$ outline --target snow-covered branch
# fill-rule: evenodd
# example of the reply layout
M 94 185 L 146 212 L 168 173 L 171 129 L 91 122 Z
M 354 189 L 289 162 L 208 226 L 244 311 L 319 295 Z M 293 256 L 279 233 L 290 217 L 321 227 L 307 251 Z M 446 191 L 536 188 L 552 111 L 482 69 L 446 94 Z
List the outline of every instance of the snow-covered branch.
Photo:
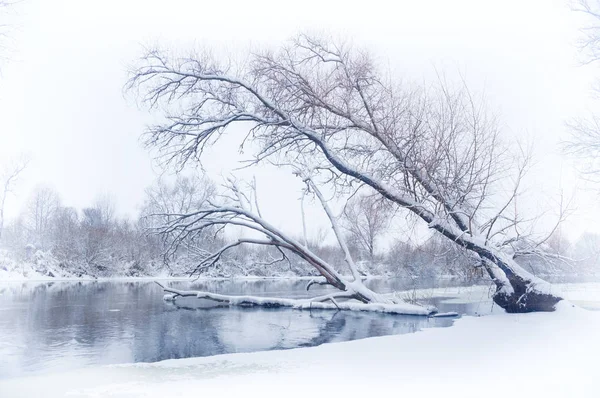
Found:
M 168 287 L 156 282 L 165 292 L 164 301 L 175 301 L 179 298 L 184 298 L 188 297 L 206 300 L 213 302 L 217 305 L 248 307 L 258 306 L 271 308 L 284 307 L 306 310 L 343 310 L 358 311 L 379 312 L 393 314 L 413 315 L 428 316 L 436 313 L 435 308 L 430 306 L 424 306 L 402 302 L 370 303 L 364 303 L 351 300 L 355 297 L 350 294 L 343 292 L 332 293 L 305 299 L 294 299 L 254 296 L 246 296 L 225 295 L 201 291 L 191 291 L 175 289 Z

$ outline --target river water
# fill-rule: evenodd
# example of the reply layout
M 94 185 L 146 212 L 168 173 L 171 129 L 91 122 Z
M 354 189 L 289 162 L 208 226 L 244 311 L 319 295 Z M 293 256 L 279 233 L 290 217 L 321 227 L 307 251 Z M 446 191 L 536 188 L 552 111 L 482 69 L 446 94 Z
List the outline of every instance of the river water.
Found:
M 178 307 L 163 301 L 161 289 L 151 281 L 124 282 L 112 281 L 91 281 L 87 282 L 20 282 L 0 283 L 0 379 L 45 372 L 63 371 L 92 365 L 158 361 L 167 359 L 214 355 L 226 353 L 295 348 L 376 336 L 410 333 L 426 328 L 452 326 L 453 319 L 320 310 L 306 311 L 288 309 L 232 308 L 190 309 L 186 305 Z M 308 297 L 305 287 L 307 281 L 267 280 L 227 281 L 167 282 L 171 286 L 183 289 L 192 288 L 227 294 L 246 294 L 285 297 Z M 392 280 L 368 280 L 370 287 L 381 293 L 415 287 L 460 285 L 457 281 L 421 281 L 417 283 Z M 461 314 L 484 314 L 490 311 L 489 303 L 473 303 L 445 304 L 442 297 L 429 297 L 428 302 L 437 306 L 441 312 L 455 311 Z M 309 293 L 314 296 L 326 288 L 319 286 Z

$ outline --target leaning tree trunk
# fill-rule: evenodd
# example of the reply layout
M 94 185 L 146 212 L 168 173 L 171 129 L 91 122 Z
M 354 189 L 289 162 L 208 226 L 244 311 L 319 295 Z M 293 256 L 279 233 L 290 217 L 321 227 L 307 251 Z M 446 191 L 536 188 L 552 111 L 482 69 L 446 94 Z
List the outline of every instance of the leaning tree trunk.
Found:
M 500 286 L 497 286 L 497 290 L 494 296 L 494 302 L 501 307 L 508 313 L 523 313 L 541 311 L 555 311 L 557 303 L 563 299 L 554 293 L 548 291 L 540 290 L 536 283 L 521 276 L 516 274 L 506 275 L 513 291 L 509 293 L 505 292 Z
M 494 302 L 509 313 L 524 313 L 542 311 L 546 312 L 555 311 L 557 303 L 563 300 L 558 291 L 549 283 L 533 275 L 525 270 L 513 259 L 507 256 L 480 248 L 476 251 L 483 259 L 483 264 L 496 286 L 496 291 L 493 297 Z

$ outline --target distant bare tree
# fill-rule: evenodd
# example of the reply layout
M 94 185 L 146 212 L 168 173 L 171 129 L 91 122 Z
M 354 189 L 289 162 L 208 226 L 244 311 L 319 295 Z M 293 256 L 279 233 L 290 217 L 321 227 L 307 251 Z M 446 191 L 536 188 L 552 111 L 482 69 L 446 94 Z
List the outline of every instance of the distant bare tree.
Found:
M 320 181 L 338 189 L 364 184 L 390 202 L 406 210 L 451 241 L 479 256 L 481 265 L 496 285 L 495 302 L 510 312 L 552 311 L 561 298 L 554 294 L 550 285 L 525 270 L 516 261 L 515 243 L 523 239 L 526 220 L 518 211 L 519 186 L 528 164 L 501 142 L 495 120 L 485 111 L 485 107 L 463 86 L 454 89 L 443 81 L 431 87 L 401 86 L 380 72 L 369 55 L 346 44 L 300 35 L 279 51 L 263 51 L 238 64 L 219 62 L 206 53 L 186 58 L 172 58 L 157 50 L 151 51 L 143 58 L 141 66 L 133 72 L 129 87 L 138 90 L 148 105 L 165 110 L 166 121 L 147 130 L 146 143 L 161 150 L 166 159 L 179 166 L 200 159 L 204 150 L 237 125 L 249 131 L 245 142 L 252 142 L 256 163 L 266 160 L 276 164 L 302 165 L 310 159 L 310 168 L 320 173 Z M 328 282 L 340 284 L 330 275 Z
M 0 165 L 0 241 L 2 238 L 2 234 L 5 220 L 4 217 L 4 212 L 6 200 L 18 177 L 25 168 L 28 162 L 25 158 L 10 161 L 5 165 Z M 4 40 L 6 37 L 6 30 L 7 26 L 0 18 L 0 61 L 4 56 Z M 6 8 L 14 3 L 14 1 L 6 0 L 0 0 L 0 16 L 3 16 Z
M 61 206 L 56 209 L 52 222 L 52 229 L 53 253 L 59 258 L 64 261 L 75 262 L 78 258 L 79 253 L 81 250 L 79 217 L 75 208 Z
M 87 269 L 86 272 L 107 276 L 111 274 L 111 269 L 114 265 L 116 249 L 121 242 L 115 242 L 113 233 L 116 226 L 115 211 L 115 202 L 110 194 L 98 195 L 92 207 L 84 208 L 80 226 L 82 241 L 82 252 Z
M 6 34 L 6 24 L 0 18 L 0 39 L 4 39 Z M 10 5 L 10 2 L 9 2 L 5 0 L 0 0 L 0 12 L 4 12 L 6 7 Z M 3 46 L 1 45 L 4 43 L 0 43 L 0 50 Z M 2 14 L 0 14 L 0 15 L 4 15 Z
M 387 254 L 387 260 L 393 273 L 424 277 L 436 277 L 442 275 L 451 275 L 469 279 L 475 277 L 484 277 L 484 270 L 477 255 L 451 242 L 438 234 L 434 234 L 428 238 L 417 243 L 400 241 L 392 242 L 390 250 Z
M 579 48 L 583 56 L 583 63 L 591 63 L 600 60 L 600 27 L 598 23 L 600 20 L 600 0 L 573 0 L 571 3 L 572 10 L 576 12 L 581 13 L 587 17 L 589 21 L 581 30 L 582 36 L 579 41 Z
M 5 54 L 7 51 L 6 41 L 9 35 L 10 25 L 3 19 L 7 14 L 10 7 L 16 4 L 20 0 L 13 0 L 15 1 L 7 0 L 0 0 L 0 60 L 4 60 L 6 56 Z
M 34 190 L 28 202 L 26 213 L 26 226 L 30 233 L 34 243 L 40 248 L 47 249 L 48 239 L 48 235 L 51 231 L 51 222 L 60 206 L 60 199 L 58 193 L 54 190 L 46 186 L 39 185 Z
M 564 151 L 579 161 L 582 168 L 582 174 L 586 179 L 596 183 L 600 182 L 600 116 L 593 112 L 589 117 L 573 119 L 567 123 L 571 133 L 571 138 L 564 143 Z M 600 0 L 577 0 L 572 3 L 572 9 L 586 16 L 588 21 L 586 25 L 581 29 L 582 35 L 579 45 L 584 64 L 596 63 L 600 58 Z M 595 86 L 594 91 L 600 93 L 599 87 Z
M 172 219 L 172 214 L 184 214 L 204 206 L 210 201 L 215 199 L 216 185 L 208 178 L 195 174 L 191 176 L 178 176 L 172 183 L 159 178 L 153 185 L 146 189 L 146 198 L 141 212 L 142 222 L 145 228 L 151 230 L 158 226 L 163 225 Z M 172 244 L 172 236 L 165 235 L 162 242 L 156 242 L 163 247 L 161 249 L 166 266 L 175 261 L 179 261 L 186 264 L 193 264 L 206 255 L 206 250 L 210 248 L 208 242 L 213 240 L 214 231 L 203 231 L 202 233 L 190 235 L 184 240 L 177 243 L 177 250 L 167 250 Z
M 153 214 L 159 214 L 182 213 L 191 211 L 195 208 L 199 207 L 216 196 L 216 187 L 214 183 L 207 178 L 194 175 L 189 177 L 179 175 L 172 184 L 162 179 L 158 179 L 153 185 L 146 189 L 146 196 L 144 205 L 142 211 L 143 216 L 151 218 Z
M 107 193 L 103 194 L 99 194 L 96 198 L 94 202 L 93 208 L 96 210 L 96 214 L 100 217 L 98 221 L 100 225 L 108 226 L 115 221 L 115 201 L 112 195 Z
M 580 118 L 569 121 L 568 126 L 571 132 L 571 137 L 565 142 L 563 147 L 566 153 L 574 158 L 580 163 L 582 175 L 585 179 L 596 183 L 600 182 L 600 120 L 597 115 L 592 115 L 587 118 Z
M 18 178 L 27 166 L 28 162 L 25 158 L 14 160 L 0 168 L 0 239 L 1 241 L 5 220 L 5 210 L 6 200 L 9 194 L 12 193 Z
M 387 230 L 391 222 L 392 208 L 389 203 L 379 195 L 364 195 L 362 196 L 356 196 L 350 199 L 345 207 L 345 227 L 348 231 L 352 241 L 357 243 L 362 250 L 368 254 L 370 260 L 373 261 L 375 254 L 376 242 Z
M 592 233 L 584 233 L 575 243 L 573 249 L 573 255 L 580 263 L 584 267 L 593 274 L 597 274 L 600 270 L 600 236 Z

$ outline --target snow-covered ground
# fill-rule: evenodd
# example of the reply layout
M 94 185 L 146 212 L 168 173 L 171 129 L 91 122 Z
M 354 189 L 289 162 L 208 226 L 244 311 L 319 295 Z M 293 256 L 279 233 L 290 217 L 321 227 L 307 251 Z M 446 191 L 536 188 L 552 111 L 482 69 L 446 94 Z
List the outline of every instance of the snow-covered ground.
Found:
M 597 380 L 600 353 L 600 312 L 588 311 L 563 303 L 557 312 L 513 315 L 504 314 L 461 318 L 452 328 L 435 328 L 408 335 L 381 337 L 293 350 L 221 355 L 214 357 L 172 360 L 155 363 L 96 367 L 65 373 L 0 380 L 0 397 L 204 397 L 254 396 L 269 397 L 298 396 L 381 396 L 413 394 L 422 397 L 600 397 L 600 387 Z

